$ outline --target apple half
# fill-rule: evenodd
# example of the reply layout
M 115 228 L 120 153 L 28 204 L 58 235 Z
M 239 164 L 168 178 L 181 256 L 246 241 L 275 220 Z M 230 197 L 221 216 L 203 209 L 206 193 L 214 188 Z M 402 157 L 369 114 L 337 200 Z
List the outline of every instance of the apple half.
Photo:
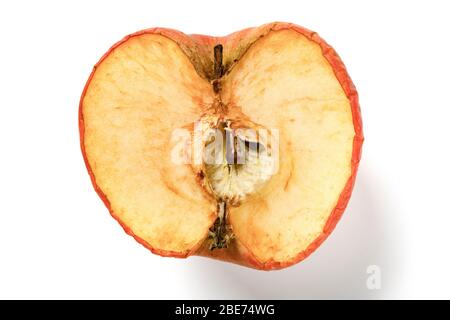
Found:
M 141 31 L 126 37 L 111 48 L 96 65 L 86 84 L 80 101 L 79 120 L 81 147 L 85 162 L 95 189 L 113 216 L 129 235 L 156 254 L 173 257 L 206 256 L 264 270 L 279 269 L 295 264 L 310 255 L 329 235 L 342 215 L 352 192 L 363 143 L 362 125 L 357 92 L 342 62 L 335 51 L 314 32 L 290 23 L 272 23 L 220 37 L 189 35 L 170 29 L 157 28 Z M 212 130 L 230 134 L 256 162 L 242 163 L 232 161 L 236 151 L 225 142 L 223 161 L 207 163 L 202 156 L 195 161 L 179 163 L 173 160 L 173 154 L 180 141 L 174 141 L 174 132 L 182 128 L 194 142 L 177 149 L 184 155 L 192 154 L 193 146 L 198 145 L 203 155 L 210 142 L 195 137 L 196 126 L 203 133 Z M 267 171 L 268 160 L 262 154 L 261 150 L 275 149 L 268 138 L 245 136 L 245 129 L 257 130 L 263 129 L 271 135 L 277 131 L 277 170 Z

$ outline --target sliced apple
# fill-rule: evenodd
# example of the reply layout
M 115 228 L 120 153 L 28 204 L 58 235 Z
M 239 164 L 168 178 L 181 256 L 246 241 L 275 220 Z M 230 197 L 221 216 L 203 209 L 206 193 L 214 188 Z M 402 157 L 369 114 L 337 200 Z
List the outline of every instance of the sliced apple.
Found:
M 130 235 L 155 253 L 165 256 L 185 257 L 191 255 L 203 255 L 265 270 L 282 268 L 300 261 L 312 253 L 332 231 L 347 205 L 354 183 L 363 140 L 357 93 L 339 57 L 317 34 L 292 24 L 273 23 L 223 37 L 189 36 L 170 29 L 150 29 L 129 36 L 111 48 L 95 67 L 84 89 L 80 104 L 80 132 L 83 155 L 94 186 L 112 214 Z M 181 143 L 174 133 L 178 131 L 187 133 Z M 208 162 L 205 155 L 212 151 L 215 162 Z M 178 152 L 186 162 L 173 161 Z M 213 149 L 220 141 L 222 150 Z

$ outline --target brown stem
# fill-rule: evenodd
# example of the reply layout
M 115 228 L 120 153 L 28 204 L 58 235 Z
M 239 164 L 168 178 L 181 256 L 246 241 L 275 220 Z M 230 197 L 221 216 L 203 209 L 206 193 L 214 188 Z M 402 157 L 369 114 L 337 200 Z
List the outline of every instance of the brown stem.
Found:
M 214 47 L 214 70 L 215 78 L 218 79 L 222 76 L 223 70 L 223 63 L 222 65 L 223 59 L 223 46 L 220 44 L 219 44 Z
M 222 77 L 223 73 L 223 47 L 220 43 L 214 47 L 214 76 L 215 78 L 212 83 L 213 83 L 213 89 L 216 94 L 220 91 L 220 86 L 219 79 Z

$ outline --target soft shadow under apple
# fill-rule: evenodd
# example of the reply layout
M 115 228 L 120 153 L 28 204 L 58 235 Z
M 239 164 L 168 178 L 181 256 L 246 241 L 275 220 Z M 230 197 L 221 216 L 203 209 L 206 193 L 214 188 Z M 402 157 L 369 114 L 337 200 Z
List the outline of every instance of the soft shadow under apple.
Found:
M 386 192 L 375 177 L 374 171 L 361 166 L 352 198 L 344 215 L 335 230 L 319 249 L 303 262 L 283 270 L 267 272 L 254 270 L 230 264 L 198 257 L 189 258 L 186 279 L 192 290 L 191 298 L 214 299 L 343 299 L 352 298 L 356 299 L 375 298 L 388 295 L 394 284 L 398 270 L 398 243 L 394 242 L 392 222 L 387 219 L 396 212 L 386 197 Z M 371 265 L 378 265 L 381 270 L 381 290 L 369 290 L 366 285 L 368 276 L 366 268 Z

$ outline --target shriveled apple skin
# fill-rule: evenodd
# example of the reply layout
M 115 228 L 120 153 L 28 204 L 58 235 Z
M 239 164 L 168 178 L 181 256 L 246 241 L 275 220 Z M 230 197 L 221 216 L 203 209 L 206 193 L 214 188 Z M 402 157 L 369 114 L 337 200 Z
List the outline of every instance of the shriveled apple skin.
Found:
M 175 30 L 160 28 L 147 29 L 128 36 L 113 46 L 100 60 L 96 65 L 86 85 L 81 98 L 79 113 L 80 143 L 85 163 L 95 189 L 109 210 L 111 214 L 122 226 L 127 233 L 132 236 L 140 243 L 155 253 L 164 256 L 179 257 L 183 258 L 192 255 L 200 255 L 231 262 L 261 270 L 269 270 L 285 268 L 301 261 L 314 252 L 333 230 L 344 212 L 352 192 L 361 155 L 363 140 L 362 123 L 357 93 L 343 63 L 333 48 L 315 33 L 302 27 L 289 23 L 281 23 L 277 22 L 254 28 L 247 29 L 222 37 L 213 37 L 201 35 L 193 35 L 189 36 Z M 119 46 L 125 43 L 131 38 L 149 34 L 159 34 L 175 41 L 189 58 L 200 76 L 206 79 L 210 78 L 213 73 L 211 54 L 215 45 L 221 43 L 224 49 L 224 65 L 230 68 L 244 55 L 251 45 L 261 37 L 272 31 L 292 30 L 298 33 L 320 46 L 323 55 L 333 70 L 334 74 L 350 103 L 353 125 L 355 134 L 353 140 L 353 148 L 351 154 L 351 162 L 350 175 L 340 195 L 336 205 L 329 216 L 320 235 L 313 240 L 306 249 L 287 261 L 278 261 L 272 260 L 261 262 L 238 238 L 231 247 L 225 250 L 209 250 L 206 242 L 202 239 L 188 251 L 184 252 L 165 250 L 153 247 L 145 240 L 134 234 L 133 230 L 123 222 L 111 208 L 110 202 L 105 194 L 98 186 L 92 169 L 87 156 L 84 141 L 85 128 L 83 110 L 83 101 L 97 67 Z

